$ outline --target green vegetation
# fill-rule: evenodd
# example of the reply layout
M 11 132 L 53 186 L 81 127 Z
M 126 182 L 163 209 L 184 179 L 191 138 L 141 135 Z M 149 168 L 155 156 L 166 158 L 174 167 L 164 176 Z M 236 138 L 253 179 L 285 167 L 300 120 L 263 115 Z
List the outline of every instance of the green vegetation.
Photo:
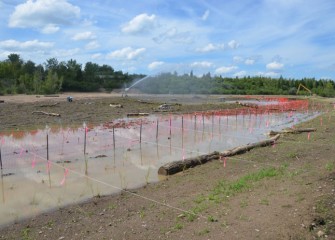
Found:
M 333 162 L 329 162 L 331 163 L 327 163 L 325 167 L 326 170 L 329 171 L 333 171 L 335 168 L 335 166 Z
M 22 232 L 22 239 L 27 240 L 33 239 L 30 237 L 30 235 L 31 229 L 28 227 L 27 227 L 23 229 Z
M 119 71 L 115 71 L 110 65 L 99 65 L 95 63 L 88 62 L 83 66 L 75 60 L 71 59 L 66 62 L 60 62 L 55 58 L 47 59 L 43 65 L 37 65 L 31 60 L 25 61 L 20 58 L 20 55 L 12 53 L 8 56 L 8 60 L 0 61 L 0 94 L 52 94 L 60 92 L 73 91 L 88 92 L 104 90 L 109 91 L 131 85 L 134 81 L 146 76 L 142 74 L 130 74 Z M 294 79 L 274 78 L 259 76 L 248 76 L 240 78 L 236 78 L 217 76 L 212 76 L 208 73 L 201 76 L 195 76 L 191 70 L 190 74 L 177 75 L 177 72 L 171 73 L 162 73 L 156 76 L 151 76 L 133 87 L 139 89 L 145 93 L 165 94 L 169 93 L 178 94 L 242 94 L 250 95 L 257 94 L 268 95 L 272 94 L 295 95 L 300 84 L 304 85 L 314 94 L 322 96 L 331 97 L 335 96 L 334 82 L 330 79 L 325 79 L 317 80 L 313 78 Z M 303 88 L 298 94 L 306 95 L 310 94 Z
M 134 79 L 138 79 L 144 77 L 144 75 L 129 75 L 120 71 L 115 71 L 111 66 L 105 65 L 100 66 L 100 65 L 90 62 L 86 63 L 84 67 L 72 59 L 66 62 L 60 62 L 55 58 L 49 58 L 42 66 L 41 64 L 37 65 L 30 60 L 26 61 L 22 60 L 18 54 L 10 54 L 6 60 L 0 62 L 0 94 L 50 94 L 57 93 L 61 91 L 75 91 L 88 92 L 102 90 L 100 89 L 111 90 L 117 88 L 122 88 L 125 84 L 129 83 Z
M 224 180 L 220 180 L 216 186 L 210 192 L 208 196 L 201 195 L 197 197 L 194 201 L 197 205 L 190 211 L 195 214 L 198 214 L 208 208 L 208 202 L 221 203 L 225 201 L 226 199 L 239 193 L 248 190 L 252 188 L 256 182 L 266 179 L 284 175 L 284 172 L 287 167 L 286 164 L 278 168 L 273 168 L 275 167 L 260 169 L 259 171 L 245 175 L 238 179 L 234 181 L 229 182 Z M 269 205 L 269 203 L 265 198 L 259 203 L 265 205 Z M 247 201 L 241 203 L 241 207 L 247 206 Z

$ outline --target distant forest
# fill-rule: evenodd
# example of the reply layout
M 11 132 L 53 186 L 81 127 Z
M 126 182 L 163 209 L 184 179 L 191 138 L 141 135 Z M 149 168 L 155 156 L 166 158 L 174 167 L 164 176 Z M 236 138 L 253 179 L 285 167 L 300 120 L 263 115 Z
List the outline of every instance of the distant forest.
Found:
M 132 84 L 146 76 L 142 74 L 130 74 L 119 71 L 115 71 L 110 65 L 99 65 L 88 61 L 85 66 L 72 59 L 66 62 L 60 62 L 55 58 L 47 59 L 43 65 L 39 64 L 37 65 L 31 60 L 25 61 L 17 54 L 10 54 L 6 60 L 0 62 L 0 95 L 9 94 L 52 94 L 71 91 L 80 92 L 112 91 L 115 89 L 121 89 L 126 87 L 146 93 L 165 94 L 242 94 L 252 95 L 256 94 L 267 95 L 279 94 L 284 95 L 296 95 L 300 84 L 306 88 L 300 88 L 299 94 L 305 95 L 312 94 L 327 97 L 335 97 L 334 81 L 327 79 L 316 80 L 315 78 L 292 79 L 278 78 L 273 78 L 261 76 L 252 76 L 229 78 L 231 77 L 213 76 L 208 73 L 201 76 L 195 76 L 192 71 L 188 74 L 178 75 L 178 72 L 170 73 L 164 73 L 154 76 L 148 76 L 145 80 L 140 82 L 132 87 Z

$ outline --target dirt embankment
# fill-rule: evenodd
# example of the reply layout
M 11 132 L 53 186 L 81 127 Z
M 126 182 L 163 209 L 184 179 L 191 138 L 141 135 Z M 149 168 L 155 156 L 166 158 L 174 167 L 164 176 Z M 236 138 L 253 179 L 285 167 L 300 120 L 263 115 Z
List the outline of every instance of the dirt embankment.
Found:
M 154 184 L 149 184 L 143 188 L 124 192 L 115 196 L 98 196 L 86 203 L 76 204 L 11 225 L 0 230 L 0 239 L 319 239 L 335 239 L 335 161 L 333 157 L 335 153 L 334 145 L 335 133 L 335 115 L 333 110 L 302 125 L 306 127 L 314 127 L 318 130 L 309 136 L 305 134 L 295 135 L 283 135 L 273 147 L 255 149 L 243 155 L 229 158 L 224 161 L 214 161 L 170 177 L 165 181 Z M 44 110 L 62 113 L 62 123 L 77 123 L 83 121 L 102 122 L 111 120 L 116 116 L 122 116 L 129 111 L 152 111 L 158 104 L 137 103 L 134 99 L 101 99 L 82 99 L 71 103 L 61 102 L 59 106 Z M 16 109 L 25 109 L 27 119 L 31 117 L 30 112 L 38 108 L 39 101 L 31 106 L 14 104 Z M 6 120 L 6 126 L 15 127 L 21 126 L 25 118 L 18 115 L 20 122 Z M 204 105 L 181 107 L 180 111 L 200 110 Z M 124 105 L 124 109 L 116 109 L 109 107 L 110 102 Z M 37 119 L 38 124 L 45 124 L 42 119 Z M 1 110 L 1 122 L 5 119 Z M 33 120 L 25 126 L 32 126 Z
M 82 125 L 84 122 L 92 124 L 99 124 L 126 117 L 128 113 L 150 113 L 150 114 L 170 112 L 175 113 L 180 113 L 211 110 L 236 107 L 236 104 L 228 104 L 220 103 L 217 98 L 213 98 L 209 99 L 203 96 L 178 97 L 178 99 L 172 96 L 167 96 L 149 97 L 146 95 L 123 97 L 119 94 L 66 94 L 68 95 L 44 96 L 29 96 L 25 95 L 17 96 L 4 96 L 0 97 L 4 102 L 0 104 L 0 131 L 9 130 L 22 130 L 30 128 L 43 128 L 47 125 L 56 125 L 60 126 L 77 125 Z M 158 109 L 163 103 L 167 103 L 169 109 Z M 40 112 L 60 114 L 60 117 L 46 115 Z M 67 96 L 73 96 L 73 102 L 67 102 Z M 118 105 L 122 107 L 114 107 Z

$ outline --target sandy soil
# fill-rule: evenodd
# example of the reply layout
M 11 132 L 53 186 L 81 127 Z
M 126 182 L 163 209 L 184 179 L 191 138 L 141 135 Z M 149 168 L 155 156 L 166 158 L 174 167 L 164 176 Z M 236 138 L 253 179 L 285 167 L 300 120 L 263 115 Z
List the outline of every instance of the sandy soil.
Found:
M 0 228 L 0 239 L 320 239 L 335 239 L 335 162 L 334 158 L 335 120 L 335 112 L 331 109 L 326 114 L 301 125 L 305 127 L 316 127 L 317 131 L 311 134 L 309 140 L 306 134 L 282 136 L 274 147 L 255 149 L 245 154 L 226 159 L 226 166 L 220 161 L 213 161 L 207 164 L 187 170 L 158 183 L 149 184 L 142 188 L 133 190 L 126 190 L 116 196 L 97 196 L 85 203 L 78 203 Z M 1 105 L 1 129 L 33 127 L 60 122 L 53 117 L 31 114 L 32 111 L 41 110 L 61 113 L 61 124 L 81 124 L 82 121 L 99 123 L 124 115 L 130 111 L 156 111 L 159 102 L 146 103 L 140 102 L 133 98 L 105 97 L 97 98 L 93 96 L 80 99 L 76 97 L 74 102 L 68 103 L 65 97 L 32 101 L 5 100 Z M 177 112 L 214 109 L 226 106 L 214 101 L 208 104 L 175 106 L 173 111 Z M 109 103 L 121 103 L 125 108 L 116 109 L 109 107 Z M 60 102 L 56 106 L 42 107 L 40 106 Z

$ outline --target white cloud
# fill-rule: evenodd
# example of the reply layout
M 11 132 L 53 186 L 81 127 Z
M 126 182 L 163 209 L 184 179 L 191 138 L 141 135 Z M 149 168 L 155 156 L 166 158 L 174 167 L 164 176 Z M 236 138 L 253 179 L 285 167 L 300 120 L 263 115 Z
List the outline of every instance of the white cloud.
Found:
M 153 38 L 153 40 L 157 43 L 162 43 L 167 40 L 171 40 L 173 42 L 179 43 L 183 43 L 185 44 L 193 42 L 193 40 L 190 36 L 190 33 L 188 32 L 180 32 L 175 28 L 173 27 L 162 33 L 158 36 Z
M 46 49 L 50 48 L 54 46 L 54 43 L 52 42 L 41 42 L 37 40 L 28 41 L 22 42 L 20 42 L 16 40 L 6 40 L 0 42 L 0 48 L 13 51 L 20 50 L 33 50 Z
M 221 67 L 216 69 L 215 72 L 217 74 L 224 74 L 229 73 L 239 68 L 236 66 L 231 66 L 227 67 L 223 66 Z
M 235 56 L 234 55 L 233 60 L 235 63 L 239 63 L 243 62 L 243 58 L 239 56 Z
M 147 32 L 151 30 L 155 25 L 156 16 L 154 15 L 149 16 L 148 14 L 144 13 L 139 15 L 138 15 L 135 17 L 124 26 L 121 30 L 122 32 L 131 34 L 136 33 Z
M 196 51 L 199 52 L 206 53 L 204 52 L 209 52 L 213 51 L 220 50 L 224 49 L 224 44 L 214 44 L 210 43 L 205 46 L 201 48 L 196 48 Z
M 144 48 L 140 48 L 134 49 L 130 47 L 127 47 L 119 50 L 117 50 L 112 52 L 107 55 L 107 58 L 111 59 L 116 58 L 128 60 L 132 60 L 137 58 L 147 50 Z
M 247 65 L 252 65 L 256 62 L 254 61 L 256 60 L 250 58 L 246 59 L 244 63 Z
M 94 59 L 98 59 L 102 57 L 102 54 L 101 53 L 98 53 L 91 55 L 91 58 Z
M 190 64 L 191 67 L 204 68 L 209 68 L 213 66 L 213 63 L 205 61 L 201 61 L 203 62 L 194 62 Z
M 10 15 L 9 22 L 9 27 L 30 28 L 35 28 L 39 29 L 44 33 L 51 33 L 55 32 L 59 30 L 59 25 L 67 25 L 72 23 L 74 19 L 79 17 L 80 13 L 80 8 L 69 3 L 65 0 L 28 0 L 27 2 L 20 4 L 16 6 L 14 12 Z
M 228 42 L 228 46 L 232 49 L 235 49 L 239 47 L 239 43 L 235 40 L 230 40 L 232 41 Z
M 165 63 L 161 61 L 155 61 L 153 62 L 148 65 L 148 68 L 151 70 L 153 70 L 163 65 Z
M 73 58 L 73 56 L 79 53 L 80 53 L 81 49 L 77 48 L 74 48 L 70 49 L 65 49 L 57 50 L 53 51 L 52 55 L 54 56 L 61 57 L 69 57 Z
M 41 32 L 45 34 L 51 34 L 56 32 L 59 31 L 60 28 L 54 24 L 47 24 L 46 26 L 41 29 Z
M 279 73 L 271 71 L 269 72 L 258 72 L 257 75 L 262 76 L 268 77 L 275 78 L 279 77 Z
M 82 32 L 75 34 L 72 38 L 72 40 L 78 41 L 85 40 L 89 40 L 94 39 L 96 38 L 94 34 L 92 32 L 88 31 L 86 32 Z
M 284 65 L 284 64 L 274 61 L 275 62 L 268 63 L 266 66 L 266 67 L 268 70 L 279 71 L 283 69 Z
M 202 16 L 201 19 L 205 21 L 205 19 L 206 21 L 209 16 L 210 12 L 210 10 L 209 12 L 208 8 Z
M 235 77 L 243 77 L 247 75 L 247 72 L 243 70 L 238 72 L 232 75 Z
M 93 41 L 89 42 L 89 43 L 85 45 L 85 49 L 88 50 L 96 49 L 96 48 L 100 47 L 99 43 L 96 41 Z

